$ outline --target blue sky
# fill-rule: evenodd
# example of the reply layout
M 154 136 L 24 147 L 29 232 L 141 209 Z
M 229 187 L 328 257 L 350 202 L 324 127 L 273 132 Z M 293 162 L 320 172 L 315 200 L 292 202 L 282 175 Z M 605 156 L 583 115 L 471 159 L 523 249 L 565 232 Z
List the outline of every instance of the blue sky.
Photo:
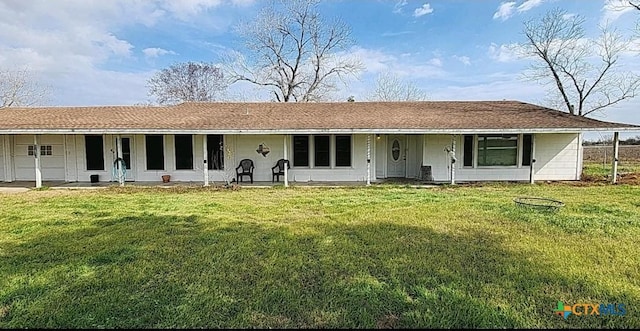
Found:
M 240 22 L 251 20 L 267 2 L 256 0 L 28 0 L 0 0 L 0 69 L 28 68 L 42 81 L 52 87 L 51 105 L 126 105 L 150 101 L 145 82 L 156 71 L 176 62 L 191 61 L 220 61 L 220 56 L 239 47 L 241 41 L 233 28 Z M 640 12 L 631 10 L 610 10 L 605 0 L 446 0 L 417 1 L 405 0 L 326 0 L 319 5 L 325 18 L 339 17 L 351 27 L 354 45 L 345 52 L 359 56 L 365 68 L 359 76 L 353 78 L 335 96 L 336 100 L 344 100 L 352 94 L 357 100 L 364 100 L 373 88 L 375 77 L 382 72 L 391 72 L 425 90 L 430 100 L 491 100 L 512 99 L 541 104 L 545 103 L 545 88 L 536 83 L 523 80 L 520 75 L 530 61 L 516 58 L 506 46 L 524 40 L 521 33 L 524 20 L 543 15 L 549 9 L 560 7 L 570 13 L 585 16 L 587 37 L 596 37 L 598 25 L 608 21 L 628 36 L 640 16 Z M 605 120 L 640 124 L 640 97 L 593 117 Z M 247 85 L 236 85 L 230 89 L 256 100 L 267 97 L 262 93 Z M 626 70 L 640 73 L 640 61 L 636 54 L 622 59 Z

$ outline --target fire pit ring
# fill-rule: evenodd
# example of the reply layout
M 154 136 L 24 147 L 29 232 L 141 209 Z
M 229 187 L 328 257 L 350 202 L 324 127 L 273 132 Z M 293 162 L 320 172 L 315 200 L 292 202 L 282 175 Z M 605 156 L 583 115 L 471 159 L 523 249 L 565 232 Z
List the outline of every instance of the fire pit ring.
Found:
M 540 210 L 555 211 L 559 209 L 565 205 L 562 201 L 557 200 L 548 198 L 534 197 L 518 197 L 513 200 L 518 206 L 523 207 L 527 207 L 536 209 Z

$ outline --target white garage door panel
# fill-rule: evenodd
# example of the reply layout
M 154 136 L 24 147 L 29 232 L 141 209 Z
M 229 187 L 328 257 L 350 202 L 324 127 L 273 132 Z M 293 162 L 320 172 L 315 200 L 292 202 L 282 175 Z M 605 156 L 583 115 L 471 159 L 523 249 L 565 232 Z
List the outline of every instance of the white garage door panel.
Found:
M 43 180 L 65 180 L 64 157 L 64 148 L 62 142 L 62 136 L 43 136 L 41 139 L 41 145 L 48 145 L 52 146 L 52 155 L 41 156 L 40 160 Z M 28 146 L 33 144 L 33 138 L 26 136 L 16 136 L 14 152 L 15 172 L 15 180 L 35 180 L 35 165 L 34 156 L 28 155 Z

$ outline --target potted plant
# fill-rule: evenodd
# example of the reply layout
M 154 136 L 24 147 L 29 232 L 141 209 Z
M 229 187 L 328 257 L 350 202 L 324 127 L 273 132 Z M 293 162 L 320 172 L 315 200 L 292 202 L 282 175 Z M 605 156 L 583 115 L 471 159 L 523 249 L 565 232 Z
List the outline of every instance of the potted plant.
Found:
M 170 177 L 172 176 L 168 175 L 162 175 L 162 179 L 163 183 L 166 183 L 170 182 Z

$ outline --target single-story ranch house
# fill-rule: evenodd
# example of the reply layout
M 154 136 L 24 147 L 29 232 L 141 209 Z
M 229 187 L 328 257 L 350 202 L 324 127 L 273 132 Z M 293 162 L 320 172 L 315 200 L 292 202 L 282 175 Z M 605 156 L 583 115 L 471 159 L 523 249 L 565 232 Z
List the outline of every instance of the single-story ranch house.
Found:
M 576 116 L 536 105 L 514 101 L 430 101 L 423 102 L 263 103 L 184 103 L 173 106 L 125 106 L 14 108 L 0 109 L 0 181 L 35 181 L 40 186 L 42 180 L 68 181 L 160 181 L 163 175 L 170 175 L 172 181 L 220 182 L 233 180 L 270 182 L 275 179 L 286 182 L 330 181 L 369 182 L 387 178 L 412 178 L 437 182 L 472 181 L 493 181 L 580 180 L 582 165 L 582 133 L 589 131 L 623 131 L 640 131 L 640 126 L 607 122 Z M 280 159 L 287 159 L 290 167 L 275 167 Z M 250 176 L 238 176 L 242 162 Z M 273 172 L 287 173 L 276 177 Z

